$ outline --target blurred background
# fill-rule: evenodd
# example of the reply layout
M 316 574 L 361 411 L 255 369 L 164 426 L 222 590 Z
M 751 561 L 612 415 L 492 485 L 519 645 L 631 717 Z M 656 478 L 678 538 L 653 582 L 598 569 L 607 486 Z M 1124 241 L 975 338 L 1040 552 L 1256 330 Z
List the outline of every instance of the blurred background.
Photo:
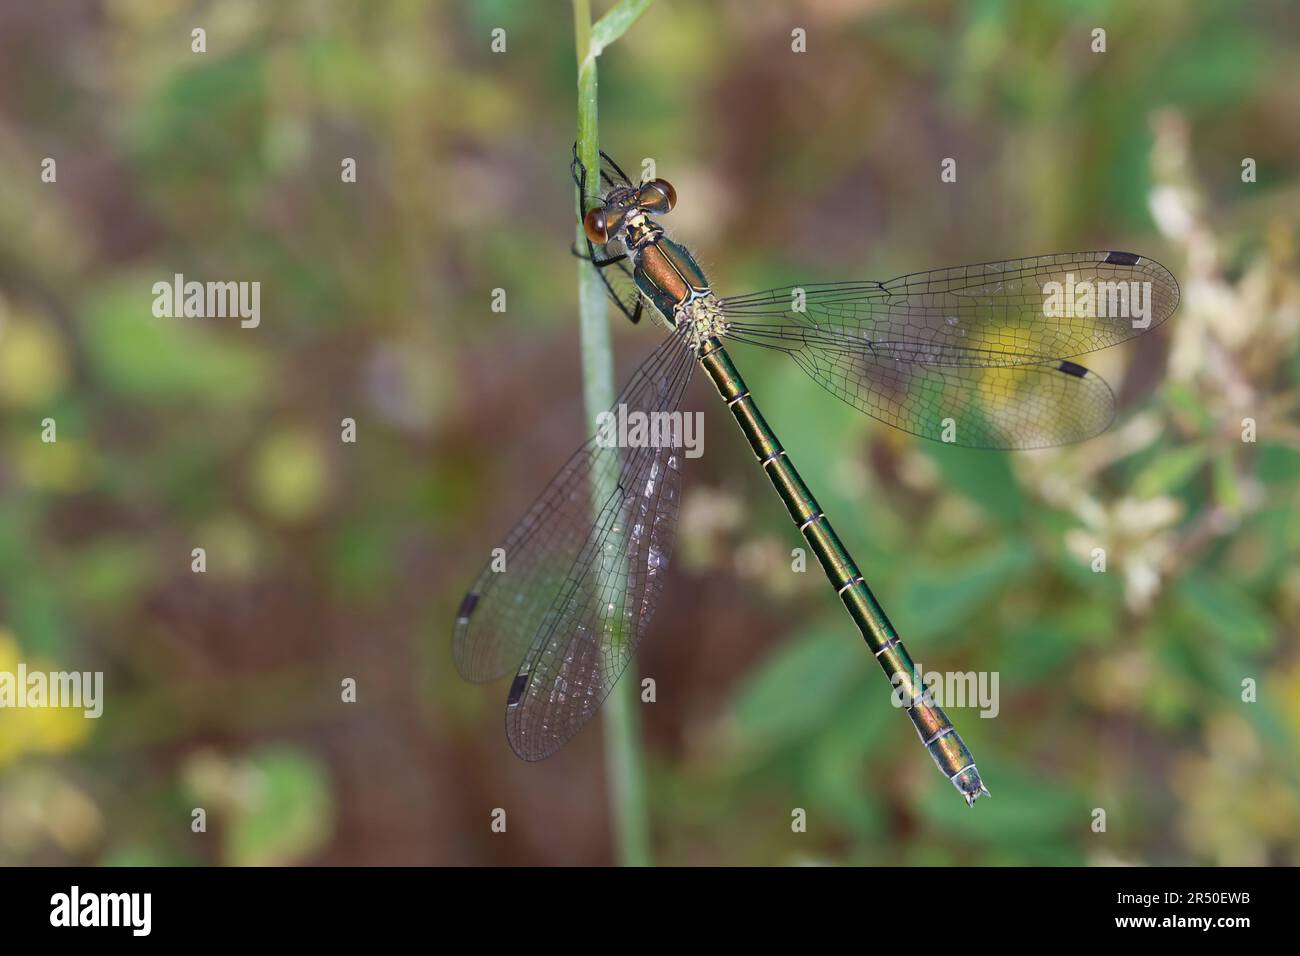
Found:
M 583 437 L 569 152 L 575 125 L 574 36 L 568 4 L 115 1 L 0 5 L 0 669 L 105 671 L 104 717 L 63 710 L 0 710 L 0 862 L 122 864 L 576 864 L 615 860 L 598 726 L 540 765 L 515 759 L 501 730 L 506 686 L 466 686 L 451 665 L 450 627 L 462 594 L 488 553 Z M 601 144 L 631 171 L 650 157 L 681 199 L 665 225 L 692 248 L 723 294 L 1077 249 L 1130 249 L 1165 263 L 1181 281 L 1182 306 L 1158 333 L 1086 360 L 1115 387 L 1123 411 L 1113 431 L 1081 447 L 1017 454 L 952 450 L 897 433 L 836 402 L 783 357 L 736 346 L 735 358 L 918 661 L 928 670 L 997 671 L 1000 714 L 950 709 L 995 797 L 969 810 L 934 768 L 818 569 L 792 574 L 789 550 L 801 543 L 718 398 L 698 375 L 685 406 L 706 413 L 706 455 L 687 463 L 681 530 L 666 593 L 636 666 L 657 682 L 658 702 L 640 708 L 654 860 L 667 864 L 1300 864 L 1300 235 L 1300 8 L 1281 3 L 812 2 L 776 5 L 659 0 L 600 60 Z M 261 323 L 153 317 L 151 284 L 172 277 L 262 282 Z M 620 382 L 659 340 L 655 327 L 614 324 Z M 958 159 L 957 183 L 939 183 L 943 158 Z M 208 832 L 191 833 L 191 808 L 207 809 Z M 790 832 L 794 807 L 808 811 L 808 833 Z M 508 810 L 508 833 L 490 832 L 495 807 Z M 807 30 L 807 53 L 791 53 L 792 29 Z M 356 159 L 357 183 L 340 182 L 343 158 Z M 356 443 L 340 441 L 342 418 L 356 419 Z M 1095 547 L 1107 549 L 1107 573 L 1090 570 Z M 340 681 L 351 677 L 358 701 L 341 703 Z M 206 30 L 206 53 L 191 52 L 193 28 Z

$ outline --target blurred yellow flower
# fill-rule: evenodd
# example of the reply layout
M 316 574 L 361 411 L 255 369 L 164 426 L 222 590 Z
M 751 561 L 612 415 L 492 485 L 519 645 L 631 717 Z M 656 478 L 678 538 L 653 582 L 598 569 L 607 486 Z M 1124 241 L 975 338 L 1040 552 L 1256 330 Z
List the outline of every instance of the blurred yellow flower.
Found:
M 31 488 L 61 493 L 82 492 L 93 485 L 98 465 L 89 445 L 65 435 L 54 442 L 44 442 L 36 431 L 40 423 L 33 423 L 33 434 L 19 447 L 16 468 L 23 482 Z
M 62 345 L 56 333 L 46 324 L 16 312 L 8 311 L 4 303 L 0 300 L 0 403 L 23 408 L 37 407 L 47 404 L 61 392 L 68 379 L 67 359 Z
M 73 749 L 89 735 L 94 722 L 87 719 L 82 710 L 51 707 L 0 708 L 0 769 L 14 762 L 25 753 L 62 753 Z M 19 644 L 11 631 L 0 628 L 0 672 L 17 673 L 20 660 L 25 660 L 29 671 L 53 670 L 48 661 L 37 659 L 23 658 Z
M 302 522 L 317 516 L 329 493 L 329 467 L 325 451 L 319 438 L 307 430 L 295 427 L 281 429 L 267 438 L 255 454 L 251 470 L 252 490 L 260 506 L 273 517 L 288 523 Z

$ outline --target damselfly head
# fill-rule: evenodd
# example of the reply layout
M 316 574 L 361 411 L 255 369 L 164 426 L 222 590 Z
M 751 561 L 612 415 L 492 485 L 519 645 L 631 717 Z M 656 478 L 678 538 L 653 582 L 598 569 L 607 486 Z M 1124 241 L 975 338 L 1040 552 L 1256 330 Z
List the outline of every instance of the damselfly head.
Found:
M 664 215 L 675 207 L 677 199 L 675 189 L 665 179 L 653 179 L 634 189 L 629 187 L 616 187 L 606 194 L 600 206 L 594 207 L 586 213 L 583 223 L 585 235 L 594 243 L 603 244 L 619 238 L 619 232 L 626 225 L 637 231 L 645 221 L 647 215 Z

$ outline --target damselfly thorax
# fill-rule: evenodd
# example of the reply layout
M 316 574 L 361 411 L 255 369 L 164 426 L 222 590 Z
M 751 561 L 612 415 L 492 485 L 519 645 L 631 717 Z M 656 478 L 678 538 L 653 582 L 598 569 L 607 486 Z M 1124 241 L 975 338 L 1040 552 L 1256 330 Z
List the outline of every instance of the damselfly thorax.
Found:
M 684 327 L 687 342 L 697 350 L 708 338 L 725 332 L 725 322 L 704 272 L 686 247 L 668 238 L 654 216 L 668 212 L 676 205 L 676 191 L 666 180 L 654 179 L 635 190 L 616 187 L 607 194 L 602 204 L 589 210 L 584 217 L 584 231 L 594 243 L 607 244 L 621 239 L 633 266 L 632 274 L 636 285 L 654 307 L 659 318 L 671 329 Z

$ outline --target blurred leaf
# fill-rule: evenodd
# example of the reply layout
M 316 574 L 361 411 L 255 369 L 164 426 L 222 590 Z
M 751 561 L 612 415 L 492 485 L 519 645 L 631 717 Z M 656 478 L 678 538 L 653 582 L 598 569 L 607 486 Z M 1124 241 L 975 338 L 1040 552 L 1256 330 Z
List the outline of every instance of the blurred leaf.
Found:
M 155 317 L 152 313 L 152 284 L 170 277 L 139 277 L 98 289 L 86 306 L 83 327 L 89 357 L 109 386 L 125 398 L 164 405 L 168 402 L 193 398 L 218 407 L 249 404 L 261 394 L 267 380 L 265 358 L 251 351 L 252 341 L 235 343 L 215 327 L 219 324 L 233 325 L 228 335 L 257 335 L 257 330 L 241 330 L 236 320 Z
M 1204 404 L 1193 389 L 1183 382 L 1166 382 L 1161 393 L 1165 402 L 1174 410 L 1186 416 L 1192 420 L 1198 431 L 1205 433 L 1213 433 L 1216 423 L 1216 417 Z
M 333 811 L 329 778 L 316 760 L 295 750 L 277 748 L 262 750 L 249 757 L 251 792 L 227 828 L 226 845 L 227 863 L 239 866 L 281 865 L 303 861 L 323 846 L 331 835 Z
M 962 562 L 942 566 L 920 565 L 895 588 L 899 610 L 895 620 L 905 643 L 922 638 L 931 647 L 980 637 L 969 633 L 974 611 L 999 593 L 1033 564 L 1033 552 L 1024 541 L 1010 541 L 993 549 L 968 555 Z
M 1160 101 L 1193 108 L 1232 108 L 1255 82 L 1261 70 L 1268 69 L 1275 61 L 1272 44 L 1262 35 L 1234 28 L 1197 31 L 1185 36 L 1180 47 L 1180 55 L 1169 59 L 1160 70 L 1149 76 Z
M 1213 463 L 1213 482 L 1215 498 L 1230 514 L 1240 514 L 1243 507 L 1243 498 L 1239 480 L 1235 469 L 1234 454 L 1230 451 L 1223 451 L 1215 457 Z
M 1257 476 L 1266 483 L 1292 483 L 1300 473 L 1300 450 L 1284 445 L 1272 443 L 1261 443 L 1257 460 Z M 1300 356 L 1300 349 L 1296 353 Z
M 1003 653 L 999 655 L 999 671 L 1003 679 L 1025 686 L 1031 685 L 1064 666 L 1076 652 L 1078 646 L 1073 634 L 1057 620 L 1046 620 L 1026 627 L 1012 634 L 1002 645 Z
M 141 844 L 134 844 L 111 850 L 104 855 L 98 864 L 107 867 L 158 867 L 183 865 L 183 861 L 169 856 L 164 849 Z
M 193 190 L 196 181 L 224 182 L 227 199 L 236 193 L 239 182 L 251 181 L 259 172 L 264 149 L 258 139 L 265 129 L 263 58 L 258 50 L 241 50 L 226 57 L 215 52 L 203 56 L 186 58 L 187 68 L 169 71 L 160 85 L 128 115 L 126 145 L 138 167 L 148 171 L 142 182 L 147 191 L 163 190 L 162 199 L 179 190 Z M 188 207 L 164 212 L 186 215 L 192 212 Z M 225 148 L 231 141 L 241 143 L 241 149 Z
M 392 543 L 400 537 L 398 530 L 389 521 L 373 516 L 367 520 L 349 523 L 334 535 L 332 545 L 332 571 L 336 588 L 341 597 L 360 603 L 372 600 L 381 600 L 387 592 L 393 558 Z
M 1047 782 L 1046 778 L 1027 776 L 1004 764 L 980 761 L 981 774 L 989 784 L 992 798 L 979 800 L 974 807 L 968 807 L 951 786 L 928 788 L 919 808 L 922 816 L 933 826 L 960 833 L 964 839 L 999 844 L 1030 852 L 1029 860 L 1037 847 L 1056 848 L 1066 834 L 1073 832 L 1081 839 L 1089 833 L 1090 820 L 1085 798 L 1066 787 Z
M 1207 634 L 1236 650 L 1254 653 L 1265 651 L 1273 646 L 1275 639 L 1274 627 L 1271 617 L 1247 594 L 1226 578 L 1200 570 L 1194 570 L 1184 575 L 1178 584 L 1176 591 L 1180 606 L 1197 621 Z
M 62 656 L 67 649 L 69 635 L 65 617 L 69 609 L 56 582 L 42 575 L 29 572 L 8 584 L 6 599 L 9 612 L 7 620 L 21 637 L 24 650 L 29 653 Z
M 653 0 L 622 0 L 603 15 L 592 27 L 591 40 L 591 56 L 599 56 L 603 49 L 621 37 L 648 8 Z
M 1024 512 L 1024 502 L 1020 487 L 1011 469 L 1009 454 L 981 449 L 956 448 L 932 442 L 919 442 L 918 446 L 939 466 L 945 485 L 961 493 L 984 511 L 1006 523 L 1018 523 Z
M 152 577 L 154 549 L 143 542 L 112 536 L 106 536 L 88 544 L 71 558 L 67 579 L 71 582 L 68 592 L 99 612 L 120 608 L 126 605 Z
M 870 655 L 851 623 L 837 619 L 821 624 L 784 644 L 756 668 L 743 683 L 732 705 L 733 716 L 742 740 L 756 742 L 769 751 L 785 741 L 806 734 L 827 720 L 848 688 L 860 681 Z
M 1133 491 L 1139 498 L 1148 498 L 1177 491 L 1202 467 L 1206 460 L 1207 450 L 1203 444 L 1193 444 L 1185 447 L 1166 450 L 1154 456 L 1133 481 Z
M 860 689 L 828 715 L 826 729 L 811 745 L 811 752 L 805 779 L 814 805 L 829 812 L 838 823 L 861 837 L 870 837 L 880 832 L 884 822 L 881 801 L 871 784 L 868 761 L 884 744 L 892 739 L 892 731 L 905 717 L 887 702 L 887 690 L 867 674 L 859 678 Z

